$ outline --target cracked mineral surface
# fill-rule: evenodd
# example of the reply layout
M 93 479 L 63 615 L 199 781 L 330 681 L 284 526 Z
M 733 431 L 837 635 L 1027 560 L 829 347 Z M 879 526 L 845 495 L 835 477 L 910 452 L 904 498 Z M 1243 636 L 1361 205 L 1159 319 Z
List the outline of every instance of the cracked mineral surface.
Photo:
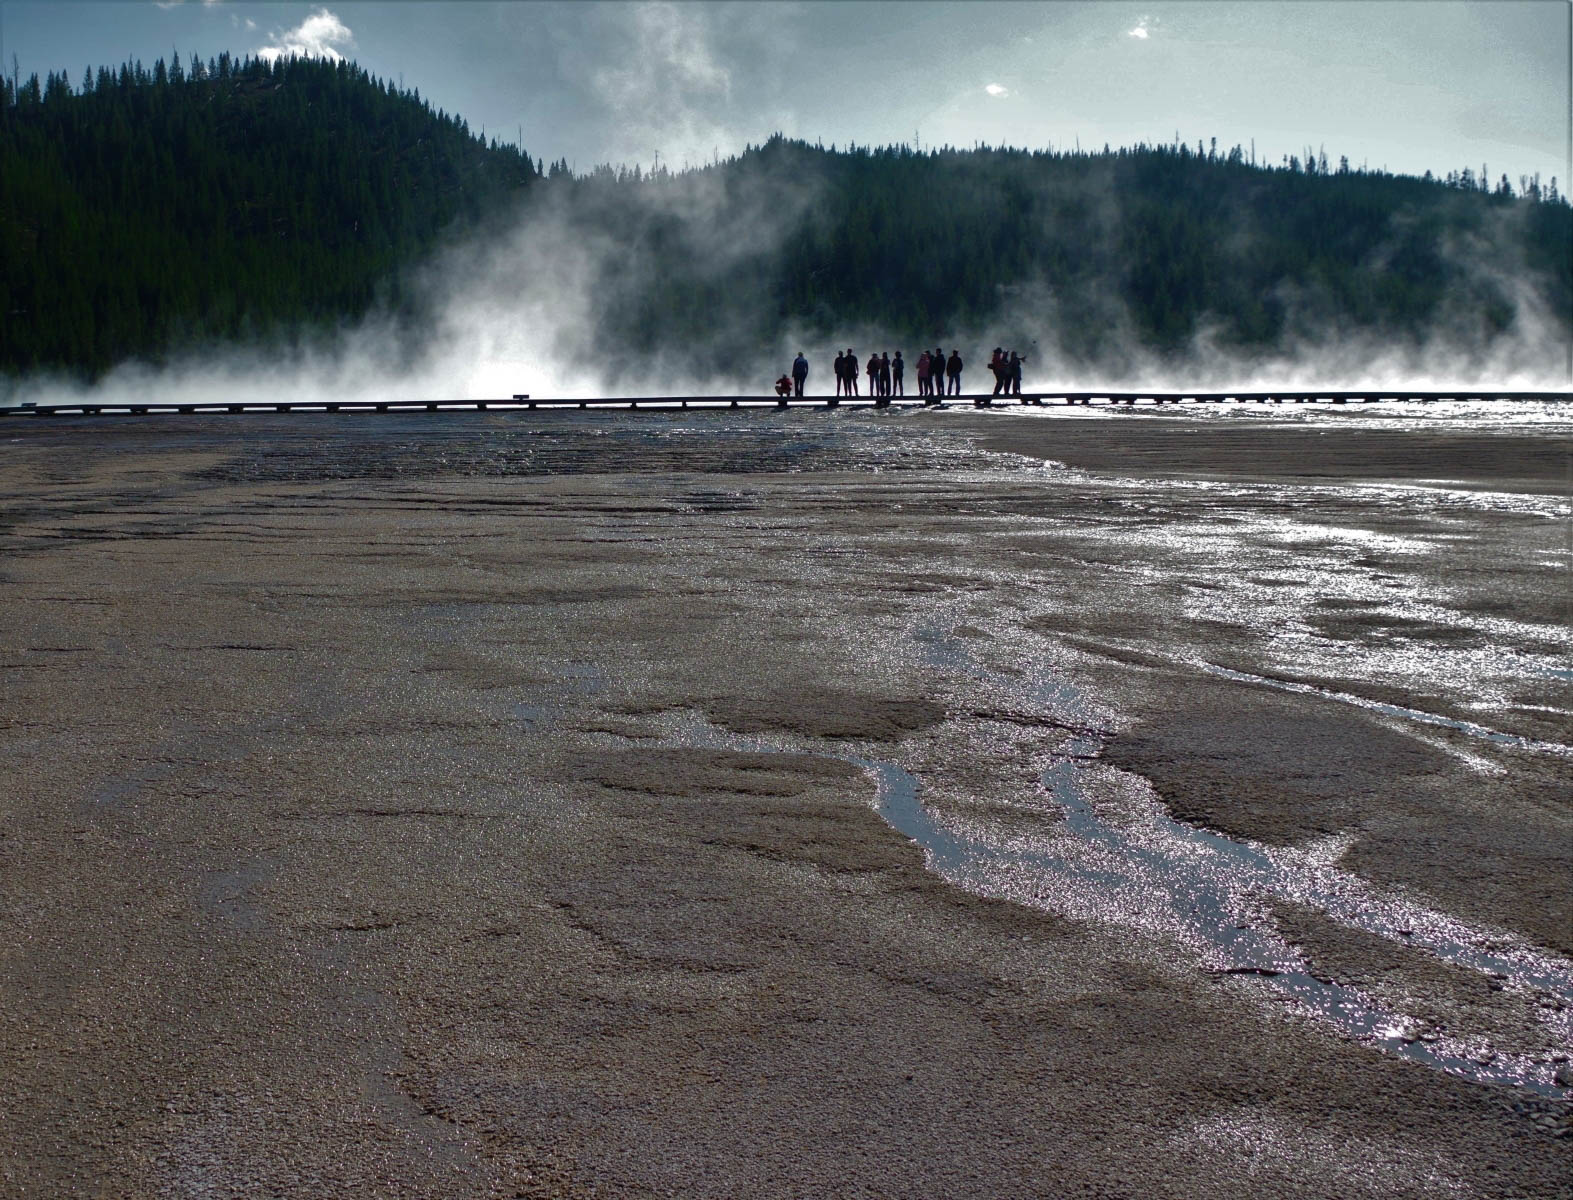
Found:
M 1394 409 L 1361 413 L 1077 416 L 912 412 L 520 413 L 11 420 L 0 431 L 0 1193 L 22 1196 L 1553 1196 L 1573 1194 L 1573 719 L 1569 496 L 1573 418 Z

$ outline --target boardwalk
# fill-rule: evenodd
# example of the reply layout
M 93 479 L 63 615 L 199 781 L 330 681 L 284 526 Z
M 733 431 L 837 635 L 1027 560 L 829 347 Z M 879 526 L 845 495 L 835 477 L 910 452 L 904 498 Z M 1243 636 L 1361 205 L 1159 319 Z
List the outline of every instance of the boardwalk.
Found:
M 516 396 L 492 399 L 249 401 L 110 402 L 86 400 L 64 403 L 0 407 L 0 416 L 172 415 L 310 412 L 438 412 L 525 409 L 639 409 L 839 407 L 872 408 L 1035 406 L 1152 406 L 1194 404 L 1312 404 L 1427 403 L 1447 401 L 1573 401 L 1573 391 L 1524 391 L 1481 389 L 1438 391 L 1372 389 L 1357 391 L 1290 390 L 1238 392 L 1035 392 L 1012 398 L 982 393 L 936 399 L 917 397 L 870 397 L 668 396 L 580 398 Z

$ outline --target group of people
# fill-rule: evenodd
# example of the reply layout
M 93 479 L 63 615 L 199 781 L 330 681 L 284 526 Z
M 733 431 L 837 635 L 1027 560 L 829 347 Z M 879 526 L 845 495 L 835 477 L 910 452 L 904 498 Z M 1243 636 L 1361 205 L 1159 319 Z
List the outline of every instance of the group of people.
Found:
M 905 363 L 901 353 L 898 349 L 893 360 L 888 352 L 870 355 L 866 364 L 868 395 L 878 397 L 904 394 L 904 377 Z M 859 396 L 858 381 L 860 363 L 855 351 L 850 348 L 843 353 L 838 353 L 832 366 L 836 381 L 836 395 Z M 798 361 L 803 362 L 801 354 Z
M 931 396 L 960 393 L 960 379 L 963 365 L 959 352 L 953 350 L 948 360 L 941 348 L 930 352 L 925 350 L 917 360 L 916 368 L 920 395 Z M 871 354 L 861 371 L 867 376 L 868 395 L 877 397 L 904 396 L 905 359 L 899 349 L 893 357 L 887 352 Z M 836 382 L 836 395 L 857 396 L 860 362 L 854 350 L 850 348 L 838 354 L 833 365 Z M 807 363 L 801 352 L 794 363 L 793 376 L 797 395 L 801 395 L 801 380 L 806 378 Z
M 1022 364 L 1025 360 L 1014 350 L 1007 352 L 999 347 L 995 347 L 990 362 L 990 368 L 995 376 L 996 381 L 993 392 L 994 396 L 1021 396 Z
M 859 373 L 867 375 L 868 395 L 875 397 L 904 396 L 904 362 L 902 352 L 871 354 L 864 366 L 854 351 L 850 348 L 836 355 L 833 366 L 837 396 L 859 396 Z M 942 348 L 923 351 L 916 363 L 919 394 L 926 397 L 960 395 L 963 361 L 958 351 L 953 349 L 947 358 Z M 993 395 L 1021 396 L 1022 358 L 1016 351 L 1005 352 L 997 346 L 989 363 L 996 379 Z M 793 362 L 790 375 L 780 377 L 776 383 L 777 395 L 802 397 L 809 370 L 808 360 L 800 350 Z
M 917 373 L 920 395 L 927 396 L 960 395 L 963 364 L 959 351 L 953 349 L 948 359 L 939 347 L 932 352 L 924 351 L 917 360 Z

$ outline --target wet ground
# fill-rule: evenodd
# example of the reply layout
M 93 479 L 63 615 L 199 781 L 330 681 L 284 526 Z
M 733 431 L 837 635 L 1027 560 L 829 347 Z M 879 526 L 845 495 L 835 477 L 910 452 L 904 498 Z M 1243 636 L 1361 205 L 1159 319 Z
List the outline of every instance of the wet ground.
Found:
M 1568 485 L 1573 421 L 1524 410 L 1227 416 L 799 413 L 368 415 L 27 422 L 0 442 L 4 822 L 0 824 L 0 1039 L 5 1191 L 41 1195 L 1567 1195 L 1573 1175 L 1573 633 Z

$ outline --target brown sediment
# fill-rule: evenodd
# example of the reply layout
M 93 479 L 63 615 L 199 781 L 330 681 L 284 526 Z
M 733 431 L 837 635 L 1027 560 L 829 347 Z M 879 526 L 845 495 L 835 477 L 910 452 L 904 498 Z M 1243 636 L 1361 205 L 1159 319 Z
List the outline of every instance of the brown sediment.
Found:
M 718 697 L 705 701 L 705 711 L 716 724 L 738 733 L 776 732 L 830 738 L 888 741 L 940 723 L 946 717 L 943 705 L 920 697 L 888 697 L 867 693 L 850 693 L 819 681 L 805 681 L 791 688 L 776 687 L 762 695 Z
M 1097 719 L 1109 763 L 1143 775 L 1178 815 L 1267 842 L 1349 834 L 1346 868 L 1564 951 L 1570 820 L 1564 764 L 1425 728 L 1425 741 L 1367 710 L 1208 676 L 1200 662 L 1403 691 L 1395 680 L 1283 662 L 1284 614 L 1322 612 L 1293 548 L 1255 568 L 1178 536 L 1248 519 L 1240 500 L 1160 488 L 1139 498 L 975 457 L 974 439 L 1035 439 L 1058 459 L 1180 477 L 1224 468 L 1348 479 L 1427 460 L 1427 435 L 1287 466 L 1284 434 L 1240 430 L 1213 451 L 1147 423 L 1055 422 L 1034 433 L 971 417 L 941 425 L 799 414 L 703 418 L 202 419 L 13 430 L 4 482 L 0 831 L 0 1171 L 14 1194 L 492 1195 L 1284 1195 L 1566 1194 L 1573 1140 L 1512 1106 L 1520 1097 L 1399 1061 L 1282 1014 L 1251 979 L 1216 978 L 1161 941 L 967 894 L 945 883 L 873 812 L 874 782 L 841 755 L 893 758 L 920 778 L 936 809 L 1027 837 L 1053 834 L 1034 781 L 1079 721 Z M 1467 619 L 1528 590 L 1561 534 L 1544 521 L 1483 515 L 1450 557 L 1384 553 L 1379 568 L 1318 559 L 1317 571 L 1387 573 Z M 1044 657 L 1102 707 L 1091 717 L 1051 711 L 914 651 L 911 630 L 936 621 L 961 636 L 1002 680 Z M 1282 908 L 1278 917 L 1323 969 L 1424 1000 L 1432 967 Z M 1354 494 L 1314 514 L 1421 541 L 1467 518 L 1393 506 L 1375 515 Z M 1511 1023 L 1496 999 L 1446 971 L 1445 1016 Z M 1435 449 L 1499 488 L 1541 469 L 1464 451 L 1450 434 Z M 781 743 L 782 754 L 683 743 L 676 718 Z M 1475 700 L 1447 678 L 1422 679 L 1429 699 L 1462 706 Z M 1539 629 L 1496 634 L 1508 646 L 1559 634 L 1538 609 Z M 1524 713 L 1459 708 L 1509 731 Z M 1252 497 L 1293 519 L 1294 496 Z
M 1054 460 L 1089 469 L 1176 478 L 1290 479 L 1336 483 L 1363 480 L 1445 481 L 1466 487 L 1558 495 L 1566 492 L 1568 439 L 1567 432 L 1527 433 L 1520 431 L 1423 431 L 1328 427 L 1323 424 L 1278 423 L 1232 428 L 1192 421 L 1153 417 L 1108 428 L 1108 422 L 1046 421 L 990 422 L 979 443 L 991 450 Z
M 1366 714 L 1314 697 L 1268 694 L 1231 682 L 1205 682 L 1179 676 L 1169 699 L 1154 715 L 1108 742 L 1103 756 L 1107 762 L 1146 777 L 1176 818 L 1236 836 L 1283 846 L 1357 827 L 1364 814 L 1403 802 L 1421 779 L 1449 770 L 1448 754 L 1371 721 Z

